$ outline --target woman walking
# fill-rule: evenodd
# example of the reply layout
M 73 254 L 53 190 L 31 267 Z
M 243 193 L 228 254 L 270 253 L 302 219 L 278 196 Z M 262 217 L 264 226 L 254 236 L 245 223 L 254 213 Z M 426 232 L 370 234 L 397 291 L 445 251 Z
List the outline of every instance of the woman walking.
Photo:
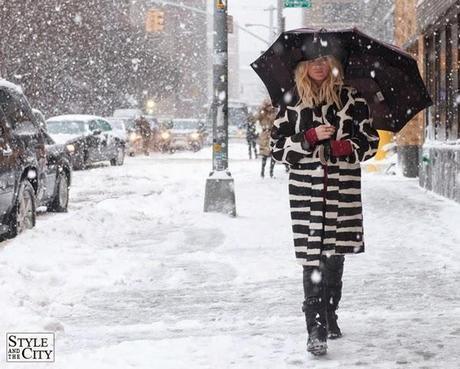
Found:
M 262 104 L 259 110 L 257 115 L 259 123 L 262 129 L 262 131 L 259 137 L 259 152 L 262 158 L 261 177 L 264 178 L 265 174 L 265 170 L 266 164 L 268 159 L 270 159 L 270 177 L 273 178 L 275 161 L 271 156 L 270 141 L 271 128 L 272 129 L 274 120 L 276 116 L 276 111 L 269 100 L 265 100 Z
M 341 337 L 342 333 L 338 325 L 336 312 L 342 295 L 342 277 L 345 253 L 360 253 L 364 251 L 363 227 L 361 196 L 361 181 L 360 162 L 372 158 L 377 150 L 379 139 L 377 131 L 373 128 L 368 106 L 364 98 L 353 88 L 343 84 L 343 70 L 339 61 L 331 55 L 312 60 L 299 62 L 295 70 L 295 86 L 290 94 L 286 94 L 272 127 L 270 144 L 273 158 L 277 161 L 290 165 L 289 188 L 292 225 L 296 258 L 303 267 L 304 300 L 303 304 L 308 334 L 307 351 L 315 355 L 324 355 L 327 351 L 327 338 L 333 339 Z

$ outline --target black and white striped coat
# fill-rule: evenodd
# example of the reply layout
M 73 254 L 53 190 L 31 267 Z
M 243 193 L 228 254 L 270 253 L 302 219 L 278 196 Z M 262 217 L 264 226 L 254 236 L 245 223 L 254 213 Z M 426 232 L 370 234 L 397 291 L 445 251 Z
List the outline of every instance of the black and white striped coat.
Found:
M 290 103 L 281 105 L 272 129 L 270 142 L 273 158 L 277 161 L 290 164 L 289 189 L 291 214 L 296 258 L 303 265 L 318 266 L 321 254 L 328 255 L 364 252 L 364 246 L 361 194 L 361 173 L 360 162 L 372 158 L 377 150 L 379 139 L 377 131 L 373 128 L 368 106 L 364 98 L 353 87 L 343 86 L 340 95 L 343 107 L 339 110 L 336 104 L 321 104 L 313 108 L 298 103 L 299 99 L 295 93 Z M 337 128 L 332 140 L 350 140 L 354 151 L 349 157 L 331 158 L 325 167 L 319 162 L 319 149 L 321 142 L 311 149 L 304 138 L 304 132 L 309 129 L 329 122 Z

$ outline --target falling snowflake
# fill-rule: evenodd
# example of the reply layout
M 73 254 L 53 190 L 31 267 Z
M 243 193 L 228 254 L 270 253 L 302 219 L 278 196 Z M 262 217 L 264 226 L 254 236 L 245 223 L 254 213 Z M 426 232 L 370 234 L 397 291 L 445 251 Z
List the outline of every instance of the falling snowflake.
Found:
M 311 281 L 316 284 L 319 284 L 321 282 L 322 278 L 322 277 L 321 273 L 317 270 L 316 269 L 312 272 L 311 277 Z
M 291 93 L 290 92 L 286 92 L 283 97 L 284 102 L 287 104 L 289 104 L 292 100 L 293 97 Z
M 80 14 L 76 14 L 74 18 L 74 22 L 79 25 L 80 23 L 81 25 L 82 19 L 82 18 Z
M 339 75 L 339 71 L 338 68 L 334 67 L 332 70 L 332 73 L 334 77 L 337 77 Z

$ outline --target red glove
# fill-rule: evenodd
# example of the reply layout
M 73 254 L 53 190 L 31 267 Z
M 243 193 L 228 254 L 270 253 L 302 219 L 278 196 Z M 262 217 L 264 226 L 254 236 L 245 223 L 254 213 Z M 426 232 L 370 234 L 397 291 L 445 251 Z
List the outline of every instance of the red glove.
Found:
M 348 140 L 331 140 L 330 142 L 332 155 L 335 157 L 348 156 L 352 154 L 353 152 L 353 148 L 351 142 Z
M 305 139 L 312 147 L 315 146 L 318 141 L 318 137 L 315 128 L 310 128 L 309 130 L 305 131 L 304 135 Z

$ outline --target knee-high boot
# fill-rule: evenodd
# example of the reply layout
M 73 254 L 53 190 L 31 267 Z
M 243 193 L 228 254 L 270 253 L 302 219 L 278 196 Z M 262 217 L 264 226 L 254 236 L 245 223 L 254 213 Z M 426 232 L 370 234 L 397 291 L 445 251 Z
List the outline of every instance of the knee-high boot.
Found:
M 303 273 L 303 279 L 305 299 L 303 306 L 303 310 L 305 314 L 308 336 L 307 347 L 307 351 L 315 355 L 324 355 L 327 351 L 327 321 L 326 312 L 327 314 L 324 286 L 319 268 L 304 266 Z
M 323 262 L 324 268 L 323 272 L 325 285 L 325 292 L 327 307 L 328 338 L 335 339 L 340 338 L 342 334 L 337 322 L 338 317 L 336 311 L 337 311 L 342 294 L 342 280 L 344 264 L 344 256 L 336 255 L 328 258 Z

